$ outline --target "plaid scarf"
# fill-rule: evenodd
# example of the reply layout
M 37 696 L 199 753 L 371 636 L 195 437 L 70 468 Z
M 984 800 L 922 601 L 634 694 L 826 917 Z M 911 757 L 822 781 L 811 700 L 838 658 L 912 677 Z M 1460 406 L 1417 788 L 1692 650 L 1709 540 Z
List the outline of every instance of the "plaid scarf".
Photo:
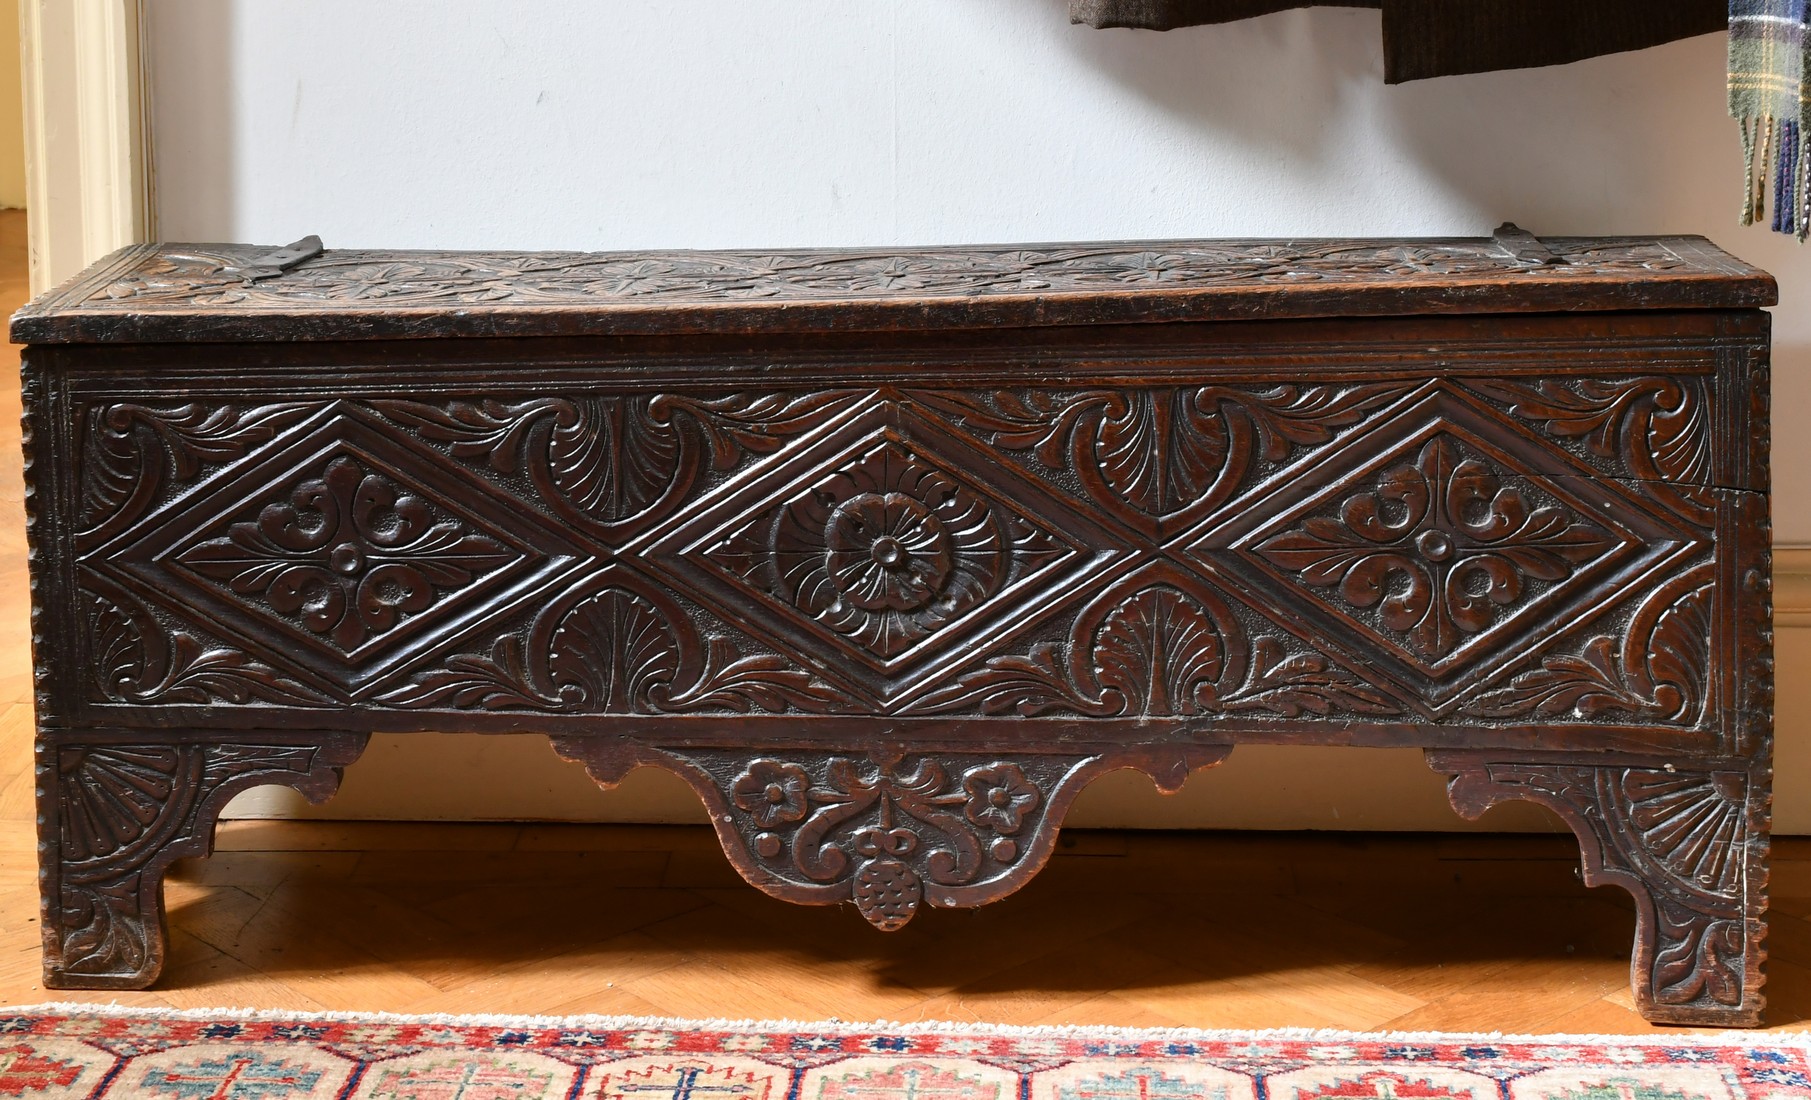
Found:
M 1806 128 L 1811 121 L 1811 28 L 1807 0 L 1730 0 L 1729 67 L 1730 112 L 1741 123 L 1748 172 L 1743 224 L 1750 224 L 1763 215 L 1768 174 L 1773 176 L 1774 203 L 1772 229 L 1806 239 L 1811 227 L 1811 149 L 1807 149 Z

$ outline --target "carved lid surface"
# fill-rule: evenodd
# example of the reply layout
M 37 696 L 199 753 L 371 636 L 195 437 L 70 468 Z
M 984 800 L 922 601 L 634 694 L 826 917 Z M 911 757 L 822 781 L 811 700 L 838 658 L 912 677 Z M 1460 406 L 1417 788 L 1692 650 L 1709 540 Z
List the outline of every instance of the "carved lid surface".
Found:
M 914 330 L 1445 313 L 1754 307 L 1776 302 L 1773 278 L 1698 237 L 1538 238 L 1506 226 L 1496 237 L 1375 240 L 1305 239 L 1112 242 L 1050 245 L 849 250 L 604 252 L 470 252 L 339 249 L 326 251 L 287 271 L 251 282 L 237 273 L 271 250 L 261 246 L 150 244 L 120 250 L 14 314 L 11 338 L 22 343 L 157 342 Z

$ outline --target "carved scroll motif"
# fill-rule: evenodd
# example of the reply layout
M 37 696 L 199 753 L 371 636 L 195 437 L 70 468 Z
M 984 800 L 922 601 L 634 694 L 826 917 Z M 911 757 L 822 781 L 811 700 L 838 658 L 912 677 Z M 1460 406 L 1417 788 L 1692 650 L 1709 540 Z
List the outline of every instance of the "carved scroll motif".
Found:
M 188 629 L 166 627 L 130 595 L 90 580 L 106 592 L 85 595 L 89 658 L 97 697 L 111 702 L 139 705 L 180 704 L 267 704 L 310 707 L 332 706 L 336 701 L 315 688 L 296 681 L 234 647 L 203 638 Z
M 1438 435 L 1424 446 L 1414 461 L 1383 470 L 1373 486 L 1332 501 L 1254 547 L 1257 552 L 1306 585 L 1322 589 L 1430 662 L 1446 657 L 1467 638 L 1490 629 L 1501 613 L 1523 605 L 1548 583 L 1563 581 L 1616 546 L 1619 536 L 1556 501 L 1531 500 L 1527 489 L 1505 485 L 1492 466 L 1469 455 L 1448 435 Z
M 1761 917 L 1765 907 L 1765 880 L 1755 870 L 1765 865 L 1766 831 L 1755 824 L 1757 798 L 1764 807 L 1766 786 L 1751 783 L 1747 771 L 1614 765 L 1496 763 L 1478 754 L 1430 753 L 1433 768 L 1454 774 L 1449 794 L 1456 809 L 1471 818 L 1508 797 L 1532 800 L 1557 812 L 1581 838 L 1587 884 L 1620 884 L 1636 896 L 1638 917 L 1632 976 L 1638 1003 L 1653 1019 L 1673 1022 L 1731 1024 L 1756 1022 L 1760 1009 Z
M 193 544 L 176 555 L 176 560 L 217 581 L 235 601 L 299 624 L 347 654 L 439 603 L 444 595 L 470 587 L 485 575 L 520 559 L 522 552 L 480 532 L 462 517 L 405 489 L 350 455 L 332 458 L 318 476 L 306 478 L 263 505 L 255 519 L 230 523 L 224 534 Z
M 845 712 L 855 705 L 838 690 L 778 653 L 754 651 L 721 635 L 703 636 L 671 598 L 608 576 L 602 581 L 552 605 L 536 617 L 525 636 L 506 634 L 485 654 L 458 654 L 376 699 L 383 705 L 404 708 L 507 710 L 610 714 L 672 714 L 700 712 Z
M 1507 685 L 1478 695 L 1461 706 L 1461 713 L 1488 718 L 1554 718 L 1566 716 L 1591 719 L 1620 711 L 1643 719 L 1687 723 L 1694 721 L 1703 709 L 1711 665 L 1714 589 L 1710 566 L 1704 565 L 1673 579 L 1647 597 L 1619 635 L 1595 634 L 1576 647 L 1552 647 L 1536 658 L 1538 666 L 1511 677 Z
M 246 453 L 251 446 L 271 439 L 321 405 L 310 402 L 287 402 L 253 406 L 189 404 L 156 407 L 130 403 L 91 406 L 85 414 L 79 483 L 78 544 L 92 546 L 124 530 L 146 513 L 168 482 L 192 480 L 204 466 L 229 461 Z
M 827 422 L 860 399 L 859 390 L 747 394 L 708 399 L 679 394 L 642 396 L 544 397 L 518 401 L 459 401 L 443 404 L 379 399 L 370 406 L 427 440 L 447 444 L 455 458 L 482 460 L 499 474 L 527 476 L 545 504 L 566 518 L 617 537 L 639 530 L 665 515 L 689 494 L 707 470 L 731 470 L 745 454 L 769 454 L 791 437 Z
M 981 712 L 986 714 L 1181 717 L 1242 713 L 1292 717 L 1304 715 L 1394 715 L 1402 712 L 1399 702 L 1288 635 L 1252 635 L 1217 591 L 1170 567 L 1156 567 L 1115 585 L 1076 616 L 1065 643 L 1040 642 L 1023 655 L 998 656 L 909 705 L 907 713 Z
M 1285 385 L 1265 389 L 1216 386 L 1156 389 L 975 394 L 950 391 L 917 391 L 910 396 L 991 440 L 995 447 L 1030 453 L 1045 468 L 1072 473 L 1092 500 L 1141 529 L 1154 530 L 1159 522 L 1205 513 L 1230 499 L 1262 464 L 1282 462 L 1299 449 L 1330 442 L 1339 431 L 1410 391 L 1408 383 L 1378 383 L 1361 385 Z
M 864 759 L 852 754 L 799 751 L 766 754 L 704 749 L 627 750 L 606 740 L 573 737 L 554 740 L 558 754 L 583 763 L 598 782 L 612 785 L 635 763 L 668 767 L 691 783 L 705 801 L 727 854 L 749 882 L 784 900 L 818 904 L 852 902 L 864 918 L 883 930 L 899 929 L 924 907 L 973 907 L 998 899 L 1021 887 L 1046 862 L 1068 804 L 1090 779 L 1116 767 L 1135 767 L 1152 775 L 1165 789 L 1177 789 L 1192 769 L 1219 763 L 1231 749 L 1221 746 L 1147 746 L 1112 756 L 878 753 Z
M 1617 474 L 1639 480 L 1641 490 L 1672 508 L 1682 517 L 1701 527 L 1715 526 L 1715 509 L 1711 409 L 1704 380 L 1693 377 L 1646 377 L 1609 379 L 1467 380 L 1466 386 L 1508 407 L 1509 413 L 1539 423 L 1551 436 L 1581 440 L 1590 456 L 1615 464 Z
M 340 770 L 363 748 L 364 735 L 322 734 L 310 743 L 40 744 L 40 784 L 53 792 L 57 829 L 45 904 L 54 917 L 47 925 L 47 985 L 92 988 L 142 988 L 157 978 L 164 952 L 160 891 L 163 872 L 175 859 L 209 852 L 215 813 L 236 793 L 257 785 L 281 782 L 319 802 L 336 788 Z

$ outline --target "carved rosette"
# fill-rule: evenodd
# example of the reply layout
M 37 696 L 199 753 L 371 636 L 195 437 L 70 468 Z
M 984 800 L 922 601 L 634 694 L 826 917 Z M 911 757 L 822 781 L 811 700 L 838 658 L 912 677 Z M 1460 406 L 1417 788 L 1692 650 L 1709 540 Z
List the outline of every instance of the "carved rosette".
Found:
M 560 756 L 584 763 L 592 777 L 609 786 L 638 763 L 667 767 L 691 783 L 705 801 L 727 854 L 746 879 L 777 898 L 811 904 L 853 903 L 863 917 L 882 930 L 898 930 L 924 907 L 973 907 L 1004 897 L 1024 884 L 1047 861 L 1067 805 L 1088 781 L 1113 768 L 1136 767 L 1173 791 L 1193 769 L 1218 764 L 1231 749 L 1224 746 L 1151 746 L 1110 755 L 875 754 L 865 759 L 846 754 L 802 751 L 760 754 L 718 749 L 632 749 L 605 739 L 570 737 L 553 742 Z
M 1765 768 L 1752 773 L 1747 762 L 1732 762 L 1726 770 L 1711 766 L 1496 762 L 1480 753 L 1429 753 L 1430 765 L 1453 776 L 1449 794 L 1458 812 L 1473 819 L 1494 804 L 1513 797 L 1534 801 L 1558 813 L 1581 839 L 1585 880 L 1589 885 L 1618 884 L 1634 895 L 1638 914 L 1632 980 L 1638 1008 L 1658 1022 L 1736 1025 L 1757 1023 L 1760 1015 L 1766 888 L 1768 793 Z
M 307 740 L 273 744 L 207 743 L 80 743 L 41 739 L 38 748 L 40 814 L 48 825 L 41 842 L 46 856 L 43 886 L 46 985 L 59 988 L 143 988 L 156 979 L 165 954 L 160 886 L 165 869 L 178 858 L 209 853 L 215 815 L 234 795 L 253 786 L 276 783 L 294 786 L 313 801 L 323 801 L 338 785 L 340 769 L 358 755 L 366 738 L 360 734 L 319 734 Z
M 1034 523 L 975 490 L 890 438 L 761 515 L 705 554 L 706 559 L 755 588 L 763 589 L 881 662 L 901 656 L 919 642 L 997 596 L 1011 579 L 1043 568 L 1065 554 L 1069 547 Z

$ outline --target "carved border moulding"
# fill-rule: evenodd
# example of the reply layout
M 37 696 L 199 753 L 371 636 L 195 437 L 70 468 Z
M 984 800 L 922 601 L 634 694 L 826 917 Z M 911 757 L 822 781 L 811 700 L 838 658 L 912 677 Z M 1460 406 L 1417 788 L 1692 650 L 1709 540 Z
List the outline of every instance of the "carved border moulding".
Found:
M 996 448 L 1027 455 L 1046 471 L 1073 475 L 1089 499 L 1111 516 L 1147 536 L 1177 531 L 1225 504 L 1263 468 L 1332 441 L 1337 435 L 1418 388 L 1419 382 L 1359 384 L 1223 385 L 1069 391 L 908 391 L 908 396 L 984 437 Z
M 1385 676 L 1432 718 L 1450 714 L 1468 695 L 1525 656 L 1543 650 L 1558 634 L 1607 611 L 1638 589 L 1709 546 L 1708 534 L 1693 529 L 1473 399 L 1441 386 L 1250 494 L 1182 540 L 1183 556 L 1234 588 L 1257 610 L 1365 648 L 1355 660 Z
M 83 555 L 82 563 L 141 604 L 161 604 L 186 617 L 202 609 L 248 653 L 336 698 L 356 697 L 478 621 L 497 621 L 565 589 L 593 558 L 562 524 L 406 437 L 358 406 L 338 401 L 227 469 L 189 496 Z
M 1475 819 L 1494 804 L 1514 798 L 1537 802 L 1558 814 L 1580 839 L 1586 884 L 1623 886 L 1635 898 L 1637 918 L 1631 980 L 1638 1008 L 1653 1022 L 1737 1026 L 1758 1024 L 1764 1003 L 1762 994 L 1769 838 L 1770 769 L 1747 761 L 1588 764 L 1565 761 L 1514 764 L 1483 753 L 1429 752 L 1430 767 L 1451 775 L 1449 798 L 1461 815 Z
M 1176 791 L 1192 771 L 1221 763 L 1231 746 L 1149 745 L 1092 755 L 919 751 L 902 748 L 861 754 L 835 751 L 645 748 L 612 739 L 565 737 L 552 741 L 559 756 L 581 764 L 598 784 L 612 787 L 634 766 L 664 766 L 687 781 L 703 799 L 728 857 L 747 882 L 782 900 L 810 904 L 852 903 L 864 918 L 884 931 L 902 928 L 922 907 L 971 908 L 1000 899 L 1022 887 L 1048 861 L 1065 811 L 1086 784 L 1107 771 L 1132 768 L 1150 775 L 1166 793 Z
M 320 733 L 240 742 L 111 740 L 41 733 L 37 749 L 38 802 L 41 821 L 42 895 L 46 985 L 55 988 L 143 989 L 154 982 L 163 964 L 166 940 L 161 892 L 165 870 L 179 858 L 210 854 L 215 816 L 235 794 L 258 785 L 290 785 L 316 803 L 325 800 L 338 786 L 341 769 L 357 757 L 367 740 L 363 734 Z
M 1033 617 L 1047 615 L 1133 559 L 1133 544 L 1042 484 L 991 459 L 986 450 L 896 401 L 882 399 L 834 428 L 788 449 L 629 547 L 642 564 L 703 603 L 814 667 L 876 710 L 890 710 L 969 657 L 963 645 L 979 637 L 1004 637 Z
M 1114 583 L 1076 615 L 1065 643 L 1041 642 L 1022 654 L 999 655 L 912 702 L 905 713 L 961 713 L 1028 716 L 1066 714 L 1083 716 L 1198 719 L 1208 716 L 1264 718 L 1401 716 L 1404 704 L 1284 631 L 1252 634 L 1224 597 L 1210 585 L 1169 563 L 1158 562 Z
M 853 407 L 868 390 L 752 392 L 707 398 L 689 394 L 557 396 L 439 402 L 379 399 L 368 402 L 373 409 L 429 441 L 446 445 L 456 459 L 481 460 L 498 474 L 527 476 L 546 506 L 612 545 L 656 522 L 685 500 L 707 471 L 727 472 L 749 455 L 769 455 L 794 436 L 822 428 Z

